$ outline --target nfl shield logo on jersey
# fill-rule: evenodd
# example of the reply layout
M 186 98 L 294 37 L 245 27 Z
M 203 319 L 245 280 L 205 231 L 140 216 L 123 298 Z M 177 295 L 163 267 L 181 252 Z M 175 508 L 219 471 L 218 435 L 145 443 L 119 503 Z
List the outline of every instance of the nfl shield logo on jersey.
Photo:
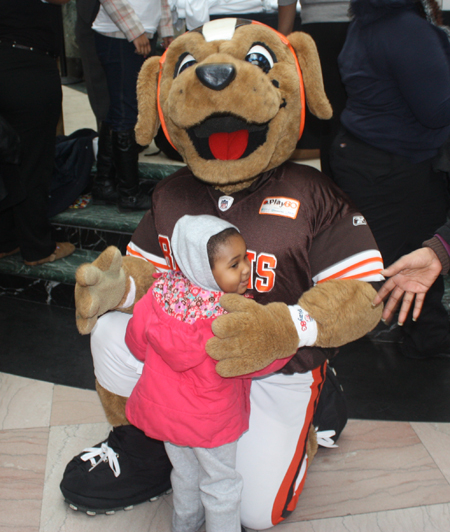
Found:
M 229 196 L 223 196 L 219 198 L 218 202 L 218 206 L 221 211 L 227 211 L 231 206 L 234 201 L 234 198 Z
M 362 215 L 357 215 L 353 217 L 353 224 L 354 226 L 367 225 L 367 221 L 365 219 Z

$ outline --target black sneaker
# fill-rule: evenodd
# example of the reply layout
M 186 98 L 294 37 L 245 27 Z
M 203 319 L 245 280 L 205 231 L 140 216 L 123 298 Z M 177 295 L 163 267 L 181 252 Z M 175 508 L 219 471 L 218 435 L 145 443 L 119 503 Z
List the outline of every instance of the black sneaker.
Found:
M 70 461 L 66 467 L 60 487 L 66 501 L 73 510 L 81 510 L 92 516 L 98 514 L 112 514 L 118 510 L 130 510 L 134 505 L 147 501 L 152 501 L 171 490 L 170 475 L 172 467 L 162 442 L 148 437 L 142 431 L 131 425 L 115 427 L 106 440 L 91 448 L 86 449 Z

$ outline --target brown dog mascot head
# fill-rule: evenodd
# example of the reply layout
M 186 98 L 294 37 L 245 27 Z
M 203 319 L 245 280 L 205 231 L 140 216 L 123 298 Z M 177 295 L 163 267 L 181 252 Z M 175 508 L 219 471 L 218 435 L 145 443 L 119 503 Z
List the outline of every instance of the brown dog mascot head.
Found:
M 196 177 L 229 193 L 245 188 L 261 173 L 278 166 L 291 156 L 303 128 L 305 97 L 310 111 L 319 118 L 329 119 L 333 112 L 324 92 L 319 58 L 314 42 L 306 33 L 293 33 L 287 38 L 267 26 L 248 20 L 230 18 L 216 20 L 178 37 L 170 46 L 162 58 L 152 57 L 145 62 L 138 79 L 139 118 L 136 128 L 136 140 L 144 146 L 152 140 L 161 124 L 167 136 Z

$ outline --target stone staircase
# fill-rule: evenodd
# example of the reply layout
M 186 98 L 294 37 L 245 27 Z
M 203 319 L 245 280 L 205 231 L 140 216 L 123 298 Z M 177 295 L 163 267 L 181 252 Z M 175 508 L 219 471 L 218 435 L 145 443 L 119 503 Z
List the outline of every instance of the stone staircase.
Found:
M 25 266 L 20 253 L 0 260 L 0 295 L 7 295 L 29 301 L 33 301 L 68 308 L 74 308 L 74 290 L 76 269 L 85 262 L 92 262 L 108 245 L 115 245 L 124 253 L 131 236 L 143 215 L 143 211 L 122 214 L 115 206 L 92 205 L 92 201 L 85 209 L 69 209 L 53 217 L 51 221 L 54 228 L 56 241 L 71 241 L 77 248 L 71 256 L 55 262 L 33 267 Z M 176 171 L 181 166 L 173 164 L 140 163 L 139 167 L 141 179 L 160 180 Z

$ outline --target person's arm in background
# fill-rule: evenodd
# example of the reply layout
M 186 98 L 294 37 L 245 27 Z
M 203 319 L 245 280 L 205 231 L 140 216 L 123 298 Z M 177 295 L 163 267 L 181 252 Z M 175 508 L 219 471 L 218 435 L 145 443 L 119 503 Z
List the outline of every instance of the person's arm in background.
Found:
M 278 0 L 278 31 L 284 35 L 289 35 L 293 31 L 296 14 L 296 10 L 297 0 Z
M 424 243 L 422 248 L 402 257 L 381 273 L 389 278 L 380 289 L 373 302 L 375 306 L 380 304 L 388 295 L 389 298 L 385 305 L 382 316 L 383 321 L 388 321 L 392 316 L 401 301 L 402 301 L 398 319 L 399 325 L 403 325 L 414 301 L 413 321 L 419 317 L 426 294 L 431 286 L 440 274 L 446 275 L 450 268 L 450 221 L 439 229 L 434 237 Z
M 162 13 L 161 18 L 158 29 L 158 32 L 161 37 L 163 41 L 164 49 L 168 49 L 167 48 L 173 40 L 174 36 L 174 32 L 172 22 L 172 17 L 170 7 L 168 0 L 161 0 L 161 9 Z
M 134 10 L 127 0 L 100 0 L 100 2 L 111 19 L 124 34 L 128 41 L 133 43 L 136 49 L 136 53 L 145 57 L 149 55 L 151 50 L 150 42 L 147 37 L 143 26 Z

